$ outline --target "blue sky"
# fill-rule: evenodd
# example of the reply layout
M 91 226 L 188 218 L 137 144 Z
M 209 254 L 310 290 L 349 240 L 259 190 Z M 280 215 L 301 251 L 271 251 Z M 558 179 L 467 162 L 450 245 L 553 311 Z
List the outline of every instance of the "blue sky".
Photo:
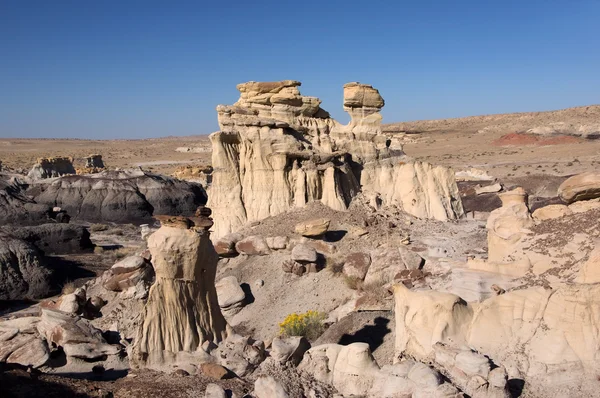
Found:
M 234 85 L 243 81 L 302 80 L 301 93 L 322 98 L 324 108 L 342 122 L 348 119 L 342 108 L 342 84 L 353 80 L 374 85 L 385 96 L 384 122 L 466 116 L 480 114 L 546 110 L 600 103 L 600 0 L 452 1 L 326 1 L 172 1 L 0 0 L 0 137 L 138 138 L 209 133 L 218 129 L 215 105 L 234 103 L 239 95 Z

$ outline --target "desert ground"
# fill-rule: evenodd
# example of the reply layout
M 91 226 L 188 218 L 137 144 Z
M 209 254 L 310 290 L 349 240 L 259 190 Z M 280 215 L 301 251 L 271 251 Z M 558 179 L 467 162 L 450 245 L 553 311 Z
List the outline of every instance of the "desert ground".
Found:
M 47 396 L 139 397 L 177 397 L 181 396 L 279 398 L 322 397 L 491 397 L 597 396 L 600 365 L 598 358 L 600 199 L 600 104 L 554 111 L 380 124 L 383 101 L 376 88 L 355 82 L 344 85 L 344 106 L 353 120 L 347 126 L 335 122 L 313 97 L 302 97 L 295 81 L 239 84 L 240 100 L 217 108 L 221 130 L 208 139 L 205 135 L 136 140 L 0 139 L 0 380 L 3 392 L 12 397 Z

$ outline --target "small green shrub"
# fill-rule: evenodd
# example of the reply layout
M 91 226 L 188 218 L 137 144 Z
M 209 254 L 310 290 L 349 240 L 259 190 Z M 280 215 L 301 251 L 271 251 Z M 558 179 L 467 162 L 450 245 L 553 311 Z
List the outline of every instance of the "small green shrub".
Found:
M 280 328 L 280 334 L 284 336 L 303 336 L 310 340 L 314 340 L 324 332 L 325 328 L 324 321 L 326 317 L 326 314 L 321 312 L 310 310 L 303 314 L 293 313 L 287 316 L 282 323 L 279 324 Z
M 76 289 L 76 287 L 75 283 L 71 281 L 67 281 L 63 286 L 62 288 L 62 292 L 60 292 L 64 295 L 74 293 Z
M 344 280 L 346 284 L 350 289 L 355 290 L 362 290 L 363 285 L 363 281 L 359 278 L 352 276 L 344 275 Z

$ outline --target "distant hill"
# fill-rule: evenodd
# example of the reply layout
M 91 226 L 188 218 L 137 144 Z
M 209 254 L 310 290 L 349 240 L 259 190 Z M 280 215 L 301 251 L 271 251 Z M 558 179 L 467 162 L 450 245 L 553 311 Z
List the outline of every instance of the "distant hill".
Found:
M 546 135 L 563 134 L 582 136 L 588 138 L 600 138 L 600 105 L 590 105 L 588 106 L 576 107 L 553 111 L 502 114 L 486 115 L 447 119 L 414 121 L 384 124 L 383 132 L 402 132 L 411 134 L 437 132 L 462 132 L 466 133 L 485 132 L 517 133 L 524 132 Z

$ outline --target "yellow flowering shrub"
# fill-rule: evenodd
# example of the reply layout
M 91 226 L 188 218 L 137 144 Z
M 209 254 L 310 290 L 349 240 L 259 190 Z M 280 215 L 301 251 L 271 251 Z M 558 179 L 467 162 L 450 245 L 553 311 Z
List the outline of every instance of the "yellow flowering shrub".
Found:
M 290 314 L 285 318 L 283 322 L 279 324 L 280 328 L 280 334 L 284 336 L 303 336 L 311 340 L 315 339 L 321 335 L 325 328 L 323 322 L 326 317 L 325 313 L 310 310 L 302 314 L 294 313 Z

